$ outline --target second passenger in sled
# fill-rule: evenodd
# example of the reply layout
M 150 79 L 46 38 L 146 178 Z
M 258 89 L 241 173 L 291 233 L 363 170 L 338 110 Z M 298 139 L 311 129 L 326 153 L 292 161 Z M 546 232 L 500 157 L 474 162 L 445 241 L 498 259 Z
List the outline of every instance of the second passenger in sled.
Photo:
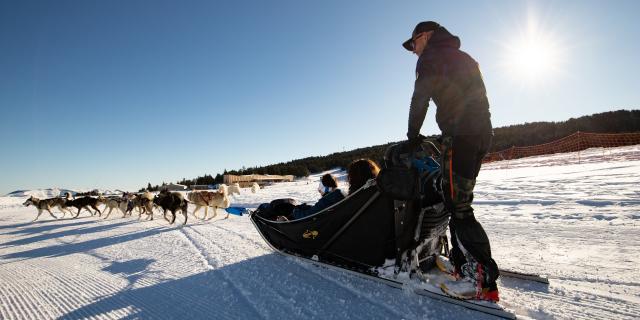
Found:
M 380 170 L 378 166 L 373 160 L 367 159 L 361 159 L 353 161 L 349 166 L 348 169 L 349 196 L 362 187 L 368 180 L 376 178 Z
M 313 206 L 305 204 L 299 205 L 294 208 L 290 216 L 290 220 L 300 219 L 309 216 L 329 207 L 345 198 L 345 195 L 342 190 L 338 187 L 336 179 L 330 174 L 324 174 L 321 178 L 319 183 L 318 190 L 322 197 Z

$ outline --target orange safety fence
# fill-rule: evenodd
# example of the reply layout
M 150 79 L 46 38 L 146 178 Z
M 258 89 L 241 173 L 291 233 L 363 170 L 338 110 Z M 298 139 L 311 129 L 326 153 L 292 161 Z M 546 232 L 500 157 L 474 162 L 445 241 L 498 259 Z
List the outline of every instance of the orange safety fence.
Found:
M 630 133 L 609 134 L 599 133 L 588 133 L 579 131 L 568 136 L 548 143 L 538 145 L 522 147 L 513 147 L 500 151 L 487 154 L 483 160 L 483 163 L 541 155 L 559 153 L 573 152 L 595 147 L 605 147 L 603 148 L 640 144 L 640 132 Z

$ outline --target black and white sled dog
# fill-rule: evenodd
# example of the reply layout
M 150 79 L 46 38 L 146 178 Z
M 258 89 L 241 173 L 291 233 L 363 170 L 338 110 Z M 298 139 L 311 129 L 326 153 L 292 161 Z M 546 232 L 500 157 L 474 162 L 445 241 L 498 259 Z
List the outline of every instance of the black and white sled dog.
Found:
M 90 212 L 93 216 L 96 212 L 100 217 L 102 212 L 98 209 L 97 205 L 103 203 L 104 199 L 103 197 L 95 198 L 86 196 L 76 199 L 67 201 L 66 204 L 69 207 L 74 207 L 78 209 L 77 214 L 72 218 L 77 218 L 83 208 Z M 96 211 L 94 213 L 88 208 L 92 208 Z
M 139 214 L 138 221 L 142 216 L 142 214 L 147 214 L 147 220 L 153 220 L 153 216 L 154 196 L 151 192 L 146 191 L 141 194 L 136 194 L 128 205 L 126 212 L 128 214 L 132 214 L 134 207 L 138 209 Z
M 185 218 L 184 225 L 187 221 L 187 213 L 188 201 L 184 199 L 183 194 L 176 192 L 171 192 L 164 190 L 154 197 L 153 203 L 156 204 L 162 208 L 165 220 L 166 220 L 172 224 L 175 222 L 176 216 L 176 211 L 181 211 Z M 171 220 L 168 219 L 166 215 L 167 214 L 167 210 L 171 212 L 172 216 Z
M 71 210 L 67 208 L 67 199 L 56 197 L 57 198 L 39 199 L 32 196 L 22 204 L 27 207 L 32 204 L 38 210 L 38 214 L 33 221 L 36 221 L 40 216 L 45 209 L 50 215 L 56 219 L 59 218 L 51 212 L 51 208 L 55 207 L 63 213 L 63 218 L 67 211 L 72 215 Z

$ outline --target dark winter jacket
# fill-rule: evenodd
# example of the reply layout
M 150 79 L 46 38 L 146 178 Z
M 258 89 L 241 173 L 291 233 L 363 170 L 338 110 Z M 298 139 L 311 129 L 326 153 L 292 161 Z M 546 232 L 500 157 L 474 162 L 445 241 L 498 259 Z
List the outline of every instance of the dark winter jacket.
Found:
M 321 197 L 319 201 L 315 205 L 311 206 L 305 205 L 298 206 L 293 210 L 292 217 L 294 219 L 300 219 L 309 216 L 329 207 L 345 198 L 343 193 L 340 189 L 336 189 Z
M 436 120 L 444 136 L 485 134 L 492 134 L 492 127 L 490 119 L 489 105 L 481 73 L 477 62 L 466 53 L 460 50 L 460 39 L 450 33 L 442 27 L 435 31 L 417 62 L 415 87 L 411 102 L 407 134 L 408 138 L 413 138 L 418 136 L 427 111 L 429 100 L 433 100 L 437 107 Z

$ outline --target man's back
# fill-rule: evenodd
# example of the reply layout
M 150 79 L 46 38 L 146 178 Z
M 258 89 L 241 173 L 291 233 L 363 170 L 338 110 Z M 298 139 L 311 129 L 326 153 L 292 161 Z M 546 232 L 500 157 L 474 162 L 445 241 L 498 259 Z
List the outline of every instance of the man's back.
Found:
M 419 58 L 416 71 L 418 77 L 425 76 L 431 78 L 429 82 L 431 97 L 437 106 L 436 120 L 444 135 L 486 134 L 492 132 L 488 100 L 486 95 L 486 91 L 477 62 L 466 53 L 460 50 L 460 41 L 443 28 L 435 33 L 428 47 Z

